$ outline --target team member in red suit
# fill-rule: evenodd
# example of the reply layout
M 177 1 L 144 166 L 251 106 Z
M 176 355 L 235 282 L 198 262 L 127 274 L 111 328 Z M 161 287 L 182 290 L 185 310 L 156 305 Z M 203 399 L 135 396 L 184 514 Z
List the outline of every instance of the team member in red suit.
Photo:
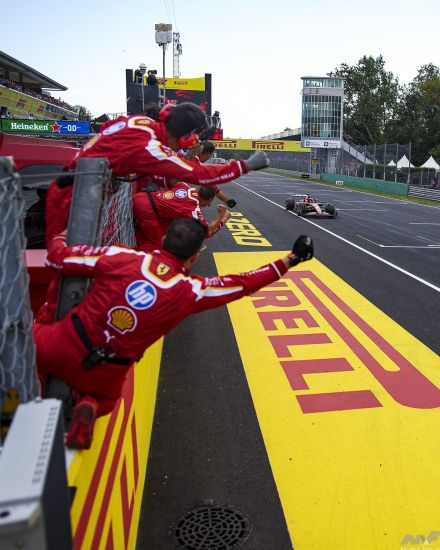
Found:
M 206 277 L 190 275 L 189 270 L 197 260 L 206 234 L 206 229 L 197 219 L 176 219 L 172 223 L 165 238 L 163 248 L 149 254 L 121 247 L 66 246 L 64 236 L 55 237 L 49 246 L 47 262 L 49 266 L 68 275 L 91 277 L 95 280 L 83 301 L 61 320 L 48 324 L 34 323 L 38 372 L 44 376 L 54 376 L 65 381 L 73 390 L 86 397 L 79 401 L 74 409 L 66 444 L 73 447 L 86 448 L 91 444 L 94 416 L 108 413 L 119 397 L 126 373 L 131 363 L 139 359 L 147 348 L 189 315 L 220 306 L 250 294 L 280 278 L 290 267 L 313 257 L 313 245 L 310 237 L 300 236 L 294 244 L 292 253 L 277 261 L 250 272 L 237 275 Z
M 207 129 L 205 114 L 199 107 L 191 103 L 183 103 L 174 107 L 168 106 L 162 109 L 159 122 L 143 115 L 129 116 L 122 116 L 103 125 L 99 133 L 86 143 L 80 150 L 68 168 L 73 170 L 78 158 L 97 158 L 106 157 L 109 161 L 109 165 L 115 177 L 126 177 L 134 174 L 140 177 L 149 176 L 161 176 L 200 185 L 209 185 L 229 182 L 252 170 L 257 170 L 268 166 L 268 159 L 264 152 L 255 153 L 247 160 L 233 160 L 223 165 L 207 165 L 187 161 L 175 153 L 180 150 L 195 147 L 200 143 L 199 136 Z M 67 225 L 72 193 L 72 176 L 63 176 L 49 186 L 46 211 L 47 229 L 46 239 L 49 244 L 52 237 L 63 230 Z
M 216 194 L 215 188 L 210 186 L 202 186 L 197 190 L 182 182 L 178 182 L 170 189 L 162 189 L 153 192 L 147 191 L 135 194 L 133 198 L 133 213 L 139 229 L 136 233 L 137 248 L 147 251 L 161 246 L 162 240 L 174 218 L 191 218 L 200 220 L 207 229 L 207 238 L 211 237 L 219 231 L 230 218 L 230 212 L 222 205 L 217 205 L 218 217 L 209 224 L 204 217 L 200 207 L 210 206 Z
M 209 161 L 214 153 L 216 148 L 214 143 L 210 141 L 203 141 L 200 146 L 196 149 L 188 151 L 187 159 L 192 159 L 194 163 L 205 163 Z M 233 208 L 237 204 L 236 200 L 232 198 L 228 198 L 221 190 L 218 185 L 214 186 L 216 190 L 216 198 L 226 204 L 229 208 Z M 194 155 L 191 154 L 194 150 Z

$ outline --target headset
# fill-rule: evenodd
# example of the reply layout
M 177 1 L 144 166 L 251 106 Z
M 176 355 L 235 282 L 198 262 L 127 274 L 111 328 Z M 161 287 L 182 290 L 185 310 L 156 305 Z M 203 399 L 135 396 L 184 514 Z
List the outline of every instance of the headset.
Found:
M 197 147 L 201 142 L 200 138 L 195 129 L 187 134 L 181 136 L 177 139 L 179 146 L 183 149 L 189 149 Z M 174 107 L 174 104 L 167 104 L 160 110 L 159 115 L 159 121 L 165 123 L 169 117 Z

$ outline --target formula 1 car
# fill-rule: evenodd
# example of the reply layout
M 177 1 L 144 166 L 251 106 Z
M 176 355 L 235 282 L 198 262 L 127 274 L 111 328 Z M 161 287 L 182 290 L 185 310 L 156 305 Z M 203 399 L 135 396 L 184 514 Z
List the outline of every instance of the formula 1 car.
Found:
M 324 204 L 324 203 L 314 198 L 310 195 L 294 195 L 285 201 L 286 210 L 294 212 L 299 216 L 306 216 L 312 214 L 321 217 L 328 217 L 335 218 L 337 215 L 337 211 L 334 205 L 329 203 Z

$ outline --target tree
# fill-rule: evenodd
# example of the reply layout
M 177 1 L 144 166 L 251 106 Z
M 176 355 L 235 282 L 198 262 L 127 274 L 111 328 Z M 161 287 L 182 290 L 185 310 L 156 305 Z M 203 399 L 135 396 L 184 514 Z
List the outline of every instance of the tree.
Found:
M 389 125 L 389 133 L 395 141 L 402 143 L 412 142 L 412 158 L 415 164 L 422 164 L 431 154 L 440 159 L 440 69 L 431 63 L 421 67 L 413 81 L 402 89 L 400 104 L 397 110 L 395 118 Z
M 91 121 L 93 117 L 93 116 L 89 110 L 85 107 L 80 105 L 76 105 L 75 108 L 78 113 L 78 120 L 81 121 Z
M 375 58 L 371 56 L 363 56 L 356 65 L 350 66 L 344 63 L 328 75 L 332 77 L 341 77 L 345 78 L 344 91 L 344 132 L 350 135 L 355 142 L 361 144 L 372 144 L 384 141 L 388 121 L 393 118 L 398 105 L 400 87 L 398 79 L 390 72 L 385 70 L 385 63 L 382 56 Z

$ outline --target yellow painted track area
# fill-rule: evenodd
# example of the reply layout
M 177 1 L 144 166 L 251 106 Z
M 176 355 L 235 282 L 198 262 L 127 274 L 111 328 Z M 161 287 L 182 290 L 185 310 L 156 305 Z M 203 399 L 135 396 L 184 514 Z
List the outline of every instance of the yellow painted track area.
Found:
M 440 388 L 440 358 L 315 259 L 289 271 L 283 279 L 247 298 L 230 304 L 228 308 L 270 462 L 290 534 L 295 550 L 388 550 L 406 548 L 427 548 L 425 541 L 433 548 L 440 547 L 435 531 L 440 529 L 437 503 L 440 484 Z M 219 274 L 243 272 L 281 257 L 281 252 L 214 253 Z
M 75 487 L 76 491 L 71 511 L 74 550 L 135 549 L 138 526 L 152 427 L 162 349 L 162 338 L 148 349 L 141 360 L 128 373 L 122 396 L 112 413 L 98 419 L 95 426 L 93 443 L 90 450 L 76 452 L 68 470 L 69 485 Z

